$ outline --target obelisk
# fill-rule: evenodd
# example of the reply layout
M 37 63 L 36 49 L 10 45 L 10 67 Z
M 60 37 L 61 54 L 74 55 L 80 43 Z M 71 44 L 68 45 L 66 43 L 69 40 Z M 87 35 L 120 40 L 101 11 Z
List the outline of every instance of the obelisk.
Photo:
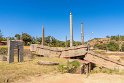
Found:
M 81 37 L 82 45 L 84 45 L 84 25 L 85 24 L 81 23 Z
M 74 46 L 73 45 L 73 23 L 72 12 L 70 12 L 70 47 Z
M 42 48 L 44 45 L 44 24 L 42 27 Z
M 66 35 L 65 46 L 67 49 L 67 37 Z

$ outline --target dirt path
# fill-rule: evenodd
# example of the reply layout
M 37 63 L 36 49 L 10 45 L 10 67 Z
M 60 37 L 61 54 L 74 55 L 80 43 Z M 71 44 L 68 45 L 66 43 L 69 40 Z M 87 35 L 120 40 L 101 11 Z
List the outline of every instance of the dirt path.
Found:
M 124 76 L 122 75 L 115 75 L 101 74 L 93 74 L 88 77 L 84 75 L 74 74 L 59 74 L 55 75 L 48 75 L 36 77 L 31 77 L 31 78 L 27 80 L 22 80 L 24 81 L 21 80 L 15 83 L 124 83 Z

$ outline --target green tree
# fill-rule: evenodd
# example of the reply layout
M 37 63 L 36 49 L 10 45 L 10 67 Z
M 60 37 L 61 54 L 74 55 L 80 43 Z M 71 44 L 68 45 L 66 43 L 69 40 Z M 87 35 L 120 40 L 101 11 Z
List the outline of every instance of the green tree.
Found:
M 119 36 L 111 36 L 111 40 L 119 41 L 117 40 L 119 40 Z
M 22 40 L 23 40 L 25 45 L 30 45 L 32 41 L 32 37 L 28 34 L 26 33 L 22 33 Z
M 42 38 L 40 37 L 36 37 L 35 40 L 36 44 L 41 44 L 42 40 Z
M 17 40 L 20 40 L 21 39 L 21 35 L 20 34 L 16 34 L 15 36 Z
M 110 38 L 111 37 L 107 35 L 106 38 Z
M 116 43 L 111 41 L 107 46 L 108 50 L 113 51 L 119 51 L 119 45 Z
M 9 37 L 10 40 L 15 40 L 15 38 L 13 37 Z

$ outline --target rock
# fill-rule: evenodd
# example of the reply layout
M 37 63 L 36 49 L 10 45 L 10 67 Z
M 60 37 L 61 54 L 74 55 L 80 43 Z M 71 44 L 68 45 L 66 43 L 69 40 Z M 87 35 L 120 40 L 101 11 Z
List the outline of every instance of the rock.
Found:
M 59 63 L 58 62 L 54 62 L 42 61 L 38 61 L 37 64 L 40 65 L 59 65 Z

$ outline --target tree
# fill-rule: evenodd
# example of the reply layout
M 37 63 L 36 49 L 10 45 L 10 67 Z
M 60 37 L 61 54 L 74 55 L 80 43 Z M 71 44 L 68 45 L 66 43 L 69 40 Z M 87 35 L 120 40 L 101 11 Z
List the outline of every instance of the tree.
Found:
M 20 34 L 16 34 L 15 36 L 17 40 L 20 40 L 21 39 L 21 35 Z
M 2 41 L 3 37 L 1 30 L 0 31 L 0 41 Z
M 107 35 L 106 38 L 110 38 L 111 37 Z
M 23 40 L 25 45 L 30 45 L 31 41 L 32 43 L 32 38 L 29 34 L 25 33 L 22 33 L 22 40 Z
M 74 41 L 73 43 L 75 47 L 76 46 L 82 45 L 82 43 L 78 41 Z
M 107 46 L 108 50 L 113 51 L 119 51 L 119 45 L 116 43 L 111 41 Z
M 111 36 L 111 40 L 119 41 L 117 40 L 119 40 L 117 36 Z

